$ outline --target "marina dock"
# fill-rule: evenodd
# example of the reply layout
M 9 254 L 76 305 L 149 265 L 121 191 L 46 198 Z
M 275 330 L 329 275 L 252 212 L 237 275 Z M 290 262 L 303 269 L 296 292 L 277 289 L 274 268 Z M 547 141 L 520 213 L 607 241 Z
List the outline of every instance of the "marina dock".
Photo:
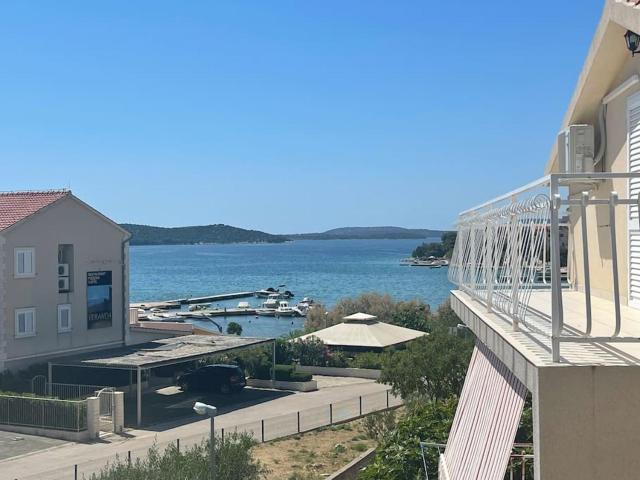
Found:
M 251 291 L 249 292 L 240 292 L 214 295 L 199 297 L 194 297 L 163 301 L 138 302 L 130 304 L 131 308 L 142 308 L 147 309 L 156 308 L 164 310 L 176 309 L 180 309 L 182 305 L 187 305 L 205 303 L 210 303 L 233 299 L 246 298 L 255 296 L 256 291 Z M 236 310 L 234 309 L 226 309 L 229 310 Z

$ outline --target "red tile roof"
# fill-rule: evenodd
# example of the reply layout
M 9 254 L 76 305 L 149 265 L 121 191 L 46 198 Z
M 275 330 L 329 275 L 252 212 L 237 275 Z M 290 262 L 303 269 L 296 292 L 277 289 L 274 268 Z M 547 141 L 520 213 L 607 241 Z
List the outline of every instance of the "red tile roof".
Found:
M 9 227 L 24 219 L 65 196 L 71 193 L 69 190 L 53 190 L 49 191 L 35 191 L 13 192 L 0 192 L 0 231 Z

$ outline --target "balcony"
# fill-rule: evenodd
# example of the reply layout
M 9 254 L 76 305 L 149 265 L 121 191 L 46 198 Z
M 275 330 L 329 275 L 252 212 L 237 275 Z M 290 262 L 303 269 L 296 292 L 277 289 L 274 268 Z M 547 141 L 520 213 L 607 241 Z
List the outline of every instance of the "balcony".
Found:
M 640 365 L 640 310 L 631 307 L 636 293 L 640 294 L 640 228 L 638 224 L 640 173 L 594 173 L 590 174 L 553 174 L 460 214 L 458 222 L 458 237 L 449 271 L 449 280 L 458 287 L 452 294 L 452 306 L 485 343 L 504 341 L 535 366 L 548 366 L 560 363 L 575 365 Z M 494 350 L 503 348 L 496 344 Z

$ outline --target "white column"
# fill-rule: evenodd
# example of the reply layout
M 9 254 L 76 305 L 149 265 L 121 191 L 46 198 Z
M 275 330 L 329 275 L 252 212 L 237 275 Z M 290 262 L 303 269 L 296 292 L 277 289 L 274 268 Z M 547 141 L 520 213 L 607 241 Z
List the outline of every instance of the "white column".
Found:
M 99 415 L 100 405 L 99 403 L 100 401 L 98 397 L 90 397 L 86 399 L 87 405 L 87 427 L 89 434 L 89 439 L 94 439 L 99 438 L 100 430 Z
M 137 426 L 141 426 L 142 422 L 142 371 L 139 366 L 137 369 Z
M 590 480 L 613 479 L 636 479 L 640 470 L 640 458 L 638 451 L 640 434 L 640 366 L 613 366 L 559 367 L 538 368 L 538 384 L 533 395 L 534 423 L 535 480 L 562 480 L 571 479 Z
M 124 392 L 113 392 L 114 399 L 113 406 L 114 404 L 113 421 L 114 421 L 113 430 L 116 433 L 122 433 L 124 429 Z

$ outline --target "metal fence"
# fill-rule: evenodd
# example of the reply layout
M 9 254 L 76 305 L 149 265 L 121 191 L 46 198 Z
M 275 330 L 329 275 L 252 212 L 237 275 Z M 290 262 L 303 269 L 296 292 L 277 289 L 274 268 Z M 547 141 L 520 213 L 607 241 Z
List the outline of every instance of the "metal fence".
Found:
M 96 396 L 98 392 L 108 387 L 96 385 L 85 385 L 48 382 L 45 376 L 38 375 L 31 380 L 31 392 L 36 395 L 54 397 L 63 400 L 71 400 L 86 399 L 87 397 Z
M 216 434 L 222 437 L 228 432 L 249 433 L 257 442 L 264 442 L 279 438 L 302 433 L 323 427 L 329 426 L 358 418 L 371 413 L 397 407 L 403 404 L 402 399 L 393 395 L 388 391 L 351 398 L 342 401 L 274 417 L 236 425 L 230 428 L 216 428 Z
M 292 413 L 236 425 L 218 426 L 223 421 L 217 421 L 215 432 L 217 437 L 222 439 L 230 433 L 248 433 L 258 442 L 265 442 L 313 430 L 346 421 L 353 420 L 371 413 L 399 407 L 403 404 L 402 399 L 393 395 L 389 391 L 381 392 L 352 398 L 326 405 L 307 409 Z M 92 473 L 100 471 L 108 462 L 113 463 L 114 457 L 103 458 L 104 464 L 94 462 L 74 465 L 69 468 L 69 479 L 89 478 Z M 172 445 L 182 448 L 186 448 L 198 444 L 206 438 L 200 434 L 173 439 L 169 442 L 158 442 L 154 445 L 160 450 Z M 116 458 L 132 462 L 139 458 L 143 460 L 149 453 L 148 446 L 121 452 Z
M 72 431 L 79 432 L 87 429 L 87 400 L 76 401 L 17 396 L 9 396 L 1 395 L 0 400 L 0 424 Z

